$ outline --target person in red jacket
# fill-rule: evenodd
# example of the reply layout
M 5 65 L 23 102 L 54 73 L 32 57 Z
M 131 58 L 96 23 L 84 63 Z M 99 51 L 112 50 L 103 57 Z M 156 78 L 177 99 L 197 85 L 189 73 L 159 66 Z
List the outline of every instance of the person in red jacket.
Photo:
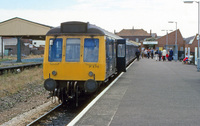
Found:
M 188 56 L 186 52 L 186 56 L 183 60 L 183 61 L 186 65 L 188 62 Z
M 167 61 L 169 56 L 167 52 L 166 57 Z

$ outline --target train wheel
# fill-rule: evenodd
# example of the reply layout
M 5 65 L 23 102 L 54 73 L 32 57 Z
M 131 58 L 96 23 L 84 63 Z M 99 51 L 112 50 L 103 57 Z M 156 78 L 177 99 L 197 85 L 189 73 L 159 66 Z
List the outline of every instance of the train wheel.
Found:
M 66 104 L 67 103 L 67 99 L 66 88 L 63 88 L 61 92 L 60 98 L 61 96 L 60 100 L 62 101 L 62 104 Z
M 78 101 L 79 99 L 78 98 L 79 94 L 78 85 L 75 85 L 75 97 L 76 107 L 78 107 Z

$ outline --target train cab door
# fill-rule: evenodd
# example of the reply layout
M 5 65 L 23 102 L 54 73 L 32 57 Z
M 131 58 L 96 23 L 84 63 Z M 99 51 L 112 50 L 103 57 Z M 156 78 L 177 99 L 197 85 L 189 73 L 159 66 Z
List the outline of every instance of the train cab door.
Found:
M 117 55 L 116 53 L 117 57 L 116 55 L 117 59 L 117 68 L 118 72 L 126 72 L 126 39 L 118 39 L 117 42 Z

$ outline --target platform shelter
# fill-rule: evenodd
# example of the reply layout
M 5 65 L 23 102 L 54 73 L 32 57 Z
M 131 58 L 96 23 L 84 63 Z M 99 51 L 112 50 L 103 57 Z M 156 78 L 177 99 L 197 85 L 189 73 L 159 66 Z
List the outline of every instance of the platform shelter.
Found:
M 54 27 L 50 26 L 49 26 L 42 24 L 34 22 L 24 19 L 17 17 L 1 22 L 0 23 L 0 28 L 1 44 L 1 50 L 5 50 L 3 48 L 3 38 L 6 37 L 13 37 L 17 38 L 17 62 L 21 62 L 21 44 L 20 39 L 30 39 L 45 40 L 45 36 L 48 31 L 52 28 Z M 2 59 L 3 57 L 3 51 L 1 51 L 2 55 Z

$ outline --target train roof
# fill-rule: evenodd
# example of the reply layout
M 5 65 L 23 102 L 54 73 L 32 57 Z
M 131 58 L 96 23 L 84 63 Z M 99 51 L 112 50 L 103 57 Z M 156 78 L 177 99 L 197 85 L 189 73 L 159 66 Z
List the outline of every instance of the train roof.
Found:
M 100 35 L 107 36 L 117 39 L 122 39 L 122 38 L 116 35 L 101 28 L 95 25 L 88 23 L 90 22 L 84 23 L 86 22 L 71 21 L 73 22 L 67 22 L 61 23 L 61 25 L 57 27 L 53 28 L 52 29 L 48 31 L 46 35 L 57 35 L 55 36 L 60 35 Z

